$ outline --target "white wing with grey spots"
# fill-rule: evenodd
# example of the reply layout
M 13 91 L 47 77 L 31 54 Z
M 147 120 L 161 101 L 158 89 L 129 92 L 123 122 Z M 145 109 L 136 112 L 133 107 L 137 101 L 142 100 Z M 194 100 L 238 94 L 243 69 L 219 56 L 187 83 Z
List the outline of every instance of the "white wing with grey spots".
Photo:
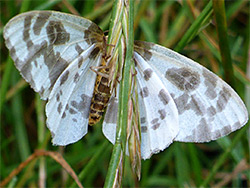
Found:
M 176 106 L 167 89 L 164 85 L 162 81 L 161 75 L 157 75 L 150 65 L 143 59 L 143 57 L 136 52 L 134 52 L 134 58 L 137 72 L 136 76 L 138 85 L 139 101 L 139 108 L 141 128 L 141 155 L 143 159 L 147 159 L 151 157 L 152 154 L 157 153 L 169 146 L 173 141 L 179 131 L 178 116 L 178 112 Z
M 94 23 L 86 19 L 72 15 L 53 11 L 34 11 L 25 13 L 19 15 L 10 20 L 3 30 L 6 45 L 10 51 L 10 54 L 22 76 L 43 99 L 49 99 L 46 106 L 47 126 L 51 131 L 53 138 L 53 144 L 58 145 L 66 145 L 75 142 L 84 136 L 87 132 L 89 108 L 95 82 L 96 74 L 90 70 L 90 66 L 99 66 L 102 57 L 103 35 L 102 30 Z
M 87 132 L 88 124 L 88 117 L 90 108 L 91 100 L 93 93 L 95 83 L 96 75 L 89 67 L 92 66 L 97 66 L 101 63 L 102 55 L 99 53 L 100 49 L 93 44 L 90 48 L 86 50 L 65 69 L 54 85 L 49 97 L 48 102 L 46 106 L 47 125 L 51 132 L 53 138 L 52 143 L 56 145 L 67 145 L 75 142 L 82 138 Z M 81 58 L 83 62 L 81 68 L 78 68 L 79 58 Z
M 79 53 L 85 50 L 95 43 L 102 46 L 103 32 L 97 25 L 90 21 L 81 17 L 53 11 L 32 11 L 21 14 L 11 19 L 4 28 L 4 36 L 6 45 L 8 48 L 17 68 L 25 80 L 30 83 L 31 87 L 40 94 L 43 99 L 47 99 L 51 91 L 54 84 L 60 75 L 72 61 L 79 57 Z
M 162 82 L 170 94 L 176 105 L 178 110 L 178 114 L 180 131 L 174 140 L 186 142 L 206 142 L 226 135 L 242 127 L 248 121 L 248 114 L 245 105 L 235 91 L 226 83 L 216 75 L 197 63 L 173 51 L 158 45 L 146 42 L 137 41 L 135 44 L 135 50 L 152 68 L 160 77 Z M 168 135 L 167 131 L 164 135 Z
M 141 156 L 144 160 L 150 158 L 152 154 L 157 153 L 169 146 L 173 141 L 179 131 L 178 120 L 178 112 L 175 104 L 173 100 L 170 95 L 161 81 L 162 78 L 157 75 L 150 66 L 139 54 L 135 52 L 134 57 L 137 72 L 136 76 L 139 96 L 139 110 L 141 122 Z M 112 96 L 107 107 L 107 108 L 103 123 L 103 132 L 107 139 L 114 144 L 115 142 L 116 131 L 117 117 L 118 108 L 119 88 L 117 88 L 117 94 Z

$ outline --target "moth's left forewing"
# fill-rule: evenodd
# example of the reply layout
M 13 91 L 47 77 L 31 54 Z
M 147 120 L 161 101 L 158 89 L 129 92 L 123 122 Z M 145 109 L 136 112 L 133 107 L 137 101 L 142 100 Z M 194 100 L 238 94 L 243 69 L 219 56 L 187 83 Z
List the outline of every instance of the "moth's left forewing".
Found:
M 18 15 L 10 20 L 6 25 L 3 32 L 7 48 L 10 50 L 10 54 L 22 76 L 31 86 L 35 91 L 39 93 L 42 99 L 49 99 L 46 107 L 47 125 L 51 132 L 53 138 L 52 142 L 56 145 L 66 145 L 75 142 L 81 138 L 87 133 L 89 109 L 94 87 L 96 75 L 90 68 L 92 66 L 99 66 L 103 55 L 103 39 L 104 35 L 101 29 L 95 24 L 89 20 L 76 16 L 64 13 L 53 11 L 32 11 Z
M 162 81 L 174 100 L 178 110 L 180 131 L 175 139 L 176 141 L 193 142 L 206 142 L 226 135 L 242 127 L 248 121 L 248 114 L 245 105 L 235 91 L 225 82 L 213 73 L 197 63 L 173 51 L 158 45 L 146 42 L 137 41 L 135 44 L 135 51 L 139 53 L 145 60 L 163 79 Z
M 61 73 L 72 61 L 78 57 L 80 53 L 88 48 L 95 43 L 101 46 L 103 38 L 103 32 L 97 25 L 90 21 L 81 17 L 54 11 L 30 11 L 16 16 L 9 21 L 4 28 L 3 33 L 6 45 L 10 52 L 10 55 L 14 61 L 17 68 L 23 77 L 31 86 L 36 92 L 38 92 L 43 99 L 47 99 L 51 91 L 54 84 Z

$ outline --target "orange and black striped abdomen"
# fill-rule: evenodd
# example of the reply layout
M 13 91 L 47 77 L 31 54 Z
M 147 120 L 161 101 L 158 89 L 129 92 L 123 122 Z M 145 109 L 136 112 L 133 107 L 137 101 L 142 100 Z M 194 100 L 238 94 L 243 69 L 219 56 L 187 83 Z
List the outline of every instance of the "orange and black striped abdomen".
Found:
M 95 86 L 92 99 L 91 102 L 89 117 L 89 125 L 91 125 L 91 126 L 99 122 L 102 117 L 102 116 L 107 105 L 110 97 L 111 96 L 109 83 L 108 79 L 98 74 L 97 73 L 96 83 L 95 81 Z M 106 75 L 108 75 L 109 71 L 109 69 L 107 68 L 105 69 L 101 69 L 100 72 Z

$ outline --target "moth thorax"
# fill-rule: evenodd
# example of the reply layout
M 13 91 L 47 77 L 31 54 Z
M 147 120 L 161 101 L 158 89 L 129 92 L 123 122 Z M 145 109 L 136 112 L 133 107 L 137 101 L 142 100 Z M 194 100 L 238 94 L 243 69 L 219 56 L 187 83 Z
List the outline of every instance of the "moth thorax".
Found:
M 108 79 L 102 76 L 98 75 L 97 76 L 95 86 L 92 99 L 91 102 L 89 117 L 89 125 L 91 125 L 91 126 L 99 122 L 101 119 L 108 103 L 109 99 L 111 95 L 110 92 L 110 88 Z

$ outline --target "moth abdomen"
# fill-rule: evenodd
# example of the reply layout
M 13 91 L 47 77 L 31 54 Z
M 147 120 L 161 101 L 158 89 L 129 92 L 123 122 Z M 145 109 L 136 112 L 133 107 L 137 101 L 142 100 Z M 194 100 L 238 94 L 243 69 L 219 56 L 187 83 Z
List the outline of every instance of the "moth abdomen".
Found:
M 93 96 L 91 102 L 89 117 L 89 125 L 91 126 L 99 122 L 101 119 L 106 108 L 111 95 L 111 89 L 109 85 L 108 78 L 105 78 L 105 77 L 98 74 L 97 75 L 94 91 Z M 109 71 L 108 67 L 104 69 L 101 69 L 100 72 L 106 74 L 104 75 L 108 75 Z

